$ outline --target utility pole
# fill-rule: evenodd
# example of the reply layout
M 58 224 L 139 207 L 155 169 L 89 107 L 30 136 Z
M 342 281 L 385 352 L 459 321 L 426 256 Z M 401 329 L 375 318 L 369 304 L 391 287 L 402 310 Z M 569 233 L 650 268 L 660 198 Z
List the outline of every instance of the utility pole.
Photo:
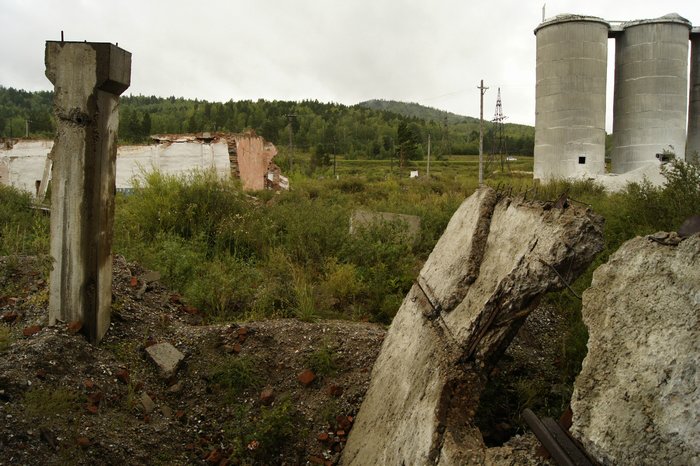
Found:
M 481 186 L 483 183 L 483 97 L 488 87 L 484 87 L 484 83 L 482 78 L 480 86 L 476 87 L 480 90 L 480 125 L 479 148 L 479 185 Z
M 333 170 L 334 178 L 337 179 L 337 174 L 336 147 L 336 142 L 334 137 L 333 142 Z
M 428 142 L 427 161 L 427 171 L 426 175 L 429 179 L 430 175 L 430 165 L 431 145 L 431 136 L 429 132 L 428 137 Z
M 293 148 L 292 127 L 292 118 L 296 118 L 297 114 L 286 114 L 285 116 L 287 117 L 288 121 L 289 148 L 290 152 L 290 172 L 292 171 L 293 167 L 293 158 L 294 152 Z

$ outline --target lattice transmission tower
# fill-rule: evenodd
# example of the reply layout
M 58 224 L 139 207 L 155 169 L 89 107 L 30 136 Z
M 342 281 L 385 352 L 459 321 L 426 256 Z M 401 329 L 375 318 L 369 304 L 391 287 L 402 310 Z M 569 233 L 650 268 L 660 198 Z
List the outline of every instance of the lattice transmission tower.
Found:
M 490 172 L 492 166 L 500 162 L 501 173 L 505 172 L 506 166 L 510 172 L 510 164 L 508 159 L 506 139 L 504 132 L 504 121 L 507 117 L 503 115 L 501 94 L 499 86 L 497 97 L 496 107 L 492 123 L 492 143 L 486 167 L 487 172 Z

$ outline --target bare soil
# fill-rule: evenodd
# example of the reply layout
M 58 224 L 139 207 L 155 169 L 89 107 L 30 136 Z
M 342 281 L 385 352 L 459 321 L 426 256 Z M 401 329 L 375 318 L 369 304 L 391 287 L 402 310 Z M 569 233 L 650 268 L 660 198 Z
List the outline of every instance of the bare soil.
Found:
M 112 324 L 104 340 L 96 347 L 88 343 L 71 322 L 47 326 L 48 288 L 41 272 L 47 265 L 35 257 L 0 258 L 6 284 L 0 290 L 0 388 L 0 464 L 99 464 L 110 465 L 143 464 L 336 464 L 369 383 L 370 373 L 385 335 L 385 327 L 370 323 L 343 321 L 302 322 L 292 319 L 204 325 L 201 313 L 156 281 L 143 286 L 148 273 L 137 264 L 116 256 L 114 263 Z M 532 455 L 538 444 L 531 434 L 516 437 L 502 447 L 491 449 L 494 464 L 543 464 Z M 186 356 L 176 375 L 164 378 L 145 352 L 146 346 L 168 341 Z M 222 368 L 231 367 L 232 361 L 246 362 L 250 378 L 222 375 Z M 318 365 L 312 382 L 302 383 L 300 375 Z

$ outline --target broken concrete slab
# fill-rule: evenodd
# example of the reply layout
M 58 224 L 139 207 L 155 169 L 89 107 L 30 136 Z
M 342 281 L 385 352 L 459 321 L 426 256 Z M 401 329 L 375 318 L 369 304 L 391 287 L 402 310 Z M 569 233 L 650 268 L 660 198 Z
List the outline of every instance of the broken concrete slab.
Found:
M 184 359 L 184 355 L 172 345 L 166 342 L 153 345 L 146 348 L 147 353 L 151 359 L 157 366 L 162 376 L 168 378 L 175 374 L 180 364 Z
M 387 464 L 473 464 L 486 461 L 485 447 L 478 429 L 473 426 L 473 418 L 487 375 L 540 297 L 548 291 L 562 288 L 580 274 L 602 248 L 602 219 L 586 209 L 576 207 L 556 208 L 552 205 L 509 198 L 489 188 L 481 188 L 463 203 L 454 215 L 393 320 L 373 370 L 371 383 L 342 457 L 344 465 Z
M 694 235 L 680 242 L 677 246 L 667 245 L 641 237 L 628 241 L 594 272 L 591 287 L 583 293 L 583 319 L 589 331 L 588 350 L 581 372 L 576 380 L 572 400 L 573 422 L 571 432 L 601 464 L 676 465 L 700 464 L 700 373 L 697 366 L 700 347 L 700 235 Z

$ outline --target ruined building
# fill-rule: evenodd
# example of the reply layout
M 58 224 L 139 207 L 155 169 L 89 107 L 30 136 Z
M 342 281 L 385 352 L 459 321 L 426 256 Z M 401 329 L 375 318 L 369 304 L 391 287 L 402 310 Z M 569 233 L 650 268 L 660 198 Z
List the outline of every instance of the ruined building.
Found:
M 195 170 L 214 170 L 221 179 L 231 178 L 240 179 L 245 190 L 288 189 L 289 183 L 273 160 L 277 153 L 275 146 L 250 131 L 245 133 L 208 133 L 153 135 L 151 145 L 120 146 L 117 151 L 116 168 L 116 187 L 119 192 L 132 189 L 134 180 L 143 178 L 144 174 L 156 170 L 169 175 L 176 175 Z M 0 146 L 0 183 L 13 186 L 32 193 L 37 197 L 43 197 L 51 174 L 51 161 L 49 157 L 54 141 L 6 139 Z
M 562 15 L 546 20 L 535 29 L 537 44 L 536 93 L 536 120 L 534 178 L 544 180 L 605 174 L 605 134 L 608 38 L 615 39 L 615 80 L 614 85 L 612 170 L 614 174 L 638 173 L 637 180 L 648 171 L 653 172 L 672 153 L 680 160 L 695 158 L 700 150 L 700 27 L 693 28 L 691 22 L 675 13 L 654 19 L 638 20 L 614 24 L 596 16 Z M 688 95 L 688 63 L 689 41 L 692 42 L 690 80 L 690 99 Z

